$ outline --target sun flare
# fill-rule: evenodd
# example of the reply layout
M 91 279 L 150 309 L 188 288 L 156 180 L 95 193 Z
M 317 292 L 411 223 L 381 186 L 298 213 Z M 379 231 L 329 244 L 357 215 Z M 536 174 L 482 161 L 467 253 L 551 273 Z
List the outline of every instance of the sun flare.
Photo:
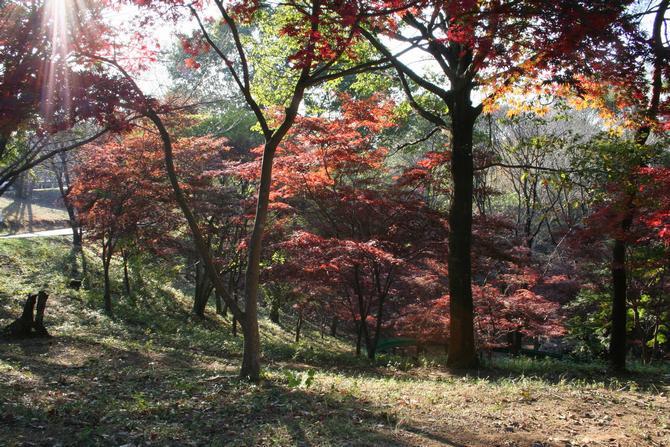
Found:
M 50 44 L 50 56 L 46 63 L 45 78 L 43 84 L 43 111 L 47 117 L 52 116 L 55 102 L 61 102 L 65 110 L 69 110 L 71 101 L 71 80 L 67 73 L 66 67 L 67 59 L 74 49 L 72 36 L 77 26 L 76 19 L 81 5 L 79 0 L 46 0 L 44 7 L 44 12 L 42 24 L 42 29 Z

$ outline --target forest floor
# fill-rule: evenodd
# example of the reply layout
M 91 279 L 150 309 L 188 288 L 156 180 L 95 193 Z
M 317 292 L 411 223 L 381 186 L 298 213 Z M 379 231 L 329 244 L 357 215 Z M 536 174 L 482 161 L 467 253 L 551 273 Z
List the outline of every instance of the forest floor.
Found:
M 235 377 L 240 362 L 241 338 L 230 335 L 230 320 L 211 314 L 203 321 L 191 319 L 188 297 L 162 273 L 145 265 L 141 270 L 142 285 L 132 298 L 115 297 L 116 313 L 114 319 L 102 314 L 98 279 L 91 280 L 91 290 L 74 291 L 67 288 L 73 257 L 65 240 L 41 239 L 0 240 L 0 325 L 8 325 L 19 313 L 25 294 L 47 286 L 51 293 L 45 320 L 53 339 L 0 343 L 0 445 L 15 446 L 190 446 L 529 446 L 670 446 L 670 367 L 634 365 L 634 373 L 611 377 L 602 364 L 551 360 L 495 359 L 478 370 L 460 374 L 448 372 L 438 359 L 412 359 L 388 356 L 373 364 L 353 356 L 349 340 L 321 336 L 317 328 L 308 328 L 302 342 L 294 344 L 288 317 L 284 317 L 286 328 L 262 319 L 264 373 L 261 385 L 250 385 Z

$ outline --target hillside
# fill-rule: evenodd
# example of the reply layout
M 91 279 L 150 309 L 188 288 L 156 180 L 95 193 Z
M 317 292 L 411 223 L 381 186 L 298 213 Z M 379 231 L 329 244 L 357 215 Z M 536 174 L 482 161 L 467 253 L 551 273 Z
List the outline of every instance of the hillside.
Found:
M 294 344 L 290 321 L 283 327 L 262 319 L 264 379 L 259 386 L 238 381 L 236 373 L 240 360 L 241 338 L 230 335 L 230 321 L 210 313 L 205 321 L 194 320 L 189 313 L 188 295 L 147 266 L 142 273 L 144 283 L 132 299 L 115 296 L 116 316 L 112 319 L 101 313 L 101 298 L 94 280 L 92 290 L 73 291 L 67 288 L 72 258 L 66 239 L 0 241 L 0 324 L 4 326 L 17 316 L 26 293 L 46 286 L 51 292 L 45 323 L 53 336 L 52 340 L 0 343 L 0 444 L 9 446 L 106 445 L 355 446 L 670 446 L 669 369 L 636 366 L 635 375 L 608 378 L 601 364 L 498 358 L 482 369 L 458 375 L 447 372 L 438 360 L 383 357 L 375 365 L 353 358 L 350 342 L 321 335 L 309 327 L 301 344 Z

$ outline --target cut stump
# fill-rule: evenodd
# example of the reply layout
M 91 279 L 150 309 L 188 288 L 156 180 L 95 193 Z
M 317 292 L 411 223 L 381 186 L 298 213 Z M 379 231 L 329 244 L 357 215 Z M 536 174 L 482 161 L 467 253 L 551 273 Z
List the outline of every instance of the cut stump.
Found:
M 23 311 L 20 317 L 3 329 L 2 334 L 3 337 L 16 339 L 27 338 L 47 338 L 51 336 L 43 324 L 46 305 L 49 296 L 43 289 L 36 294 L 29 293 L 24 305 Z

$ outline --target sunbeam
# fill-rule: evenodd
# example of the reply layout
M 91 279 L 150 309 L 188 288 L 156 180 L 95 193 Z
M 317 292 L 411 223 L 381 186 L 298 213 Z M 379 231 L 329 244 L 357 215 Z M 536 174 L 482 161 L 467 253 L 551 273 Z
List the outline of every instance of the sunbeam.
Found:
M 42 91 L 42 110 L 45 117 L 52 118 L 56 110 L 56 105 L 66 114 L 70 111 L 72 99 L 71 94 L 71 79 L 68 75 L 67 60 L 74 48 L 73 41 L 73 35 L 78 26 L 77 21 L 80 12 L 81 2 L 77 0 L 46 0 L 44 7 L 44 13 L 42 23 L 42 29 L 49 42 L 50 50 L 50 57 L 45 63 L 44 77 Z

